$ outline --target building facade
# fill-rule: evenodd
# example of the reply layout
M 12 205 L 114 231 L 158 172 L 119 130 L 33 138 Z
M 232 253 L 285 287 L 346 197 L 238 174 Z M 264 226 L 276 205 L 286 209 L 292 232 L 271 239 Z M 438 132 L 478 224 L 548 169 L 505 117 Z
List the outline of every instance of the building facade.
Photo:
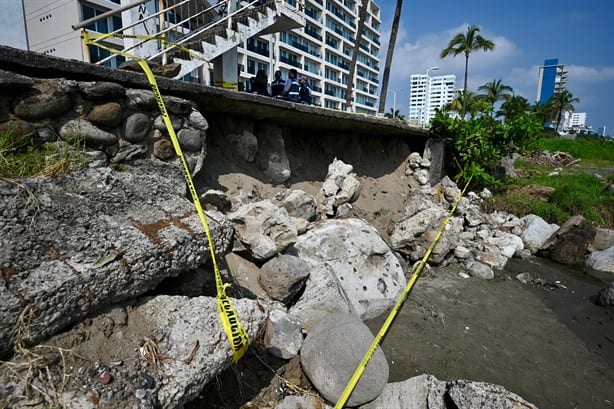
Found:
M 410 78 L 410 90 L 408 114 L 408 119 L 410 123 L 419 124 L 424 126 L 429 124 L 430 120 L 434 117 L 437 111 L 442 109 L 453 101 L 456 95 L 456 75 L 429 76 L 428 74 L 413 74 Z
M 539 67 L 538 78 L 538 83 L 536 101 L 541 105 L 546 104 L 549 99 L 555 94 L 561 92 L 566 89 L 567 81 L 567 73 L 564 69 L 564 64 L 559 64 L 558 59 L 546 59 L 543 65 Z
M 300 77 L 305 77 L 313 90 L 313 104 L 332 109 L 346 110 L 345 96 L 352 53 L 356 38 L 361 37 L 352 92 L 353 110 L 359 113 L 376 115 L 379 90 L 380 10 L 375 1 L 370 1 L 362 37 L 357 31 L 360 0 L 297 0 L 284 0 L 288 5 L 304 11 L 306 25 L 289 31 L 251 37 L 236 47 L 238 79 L 245 89 L 249 89 L 249 80 L 259 70 L 264 70 L 270 82 L 275 71 L 280 70 L 285 79 L 291 67 L 297 69 Z M 119 8 L 123 4 L 132 3 L 124 0 L 23 0 L 26 25 L 30 50 L 66 58 L 95 62 L 107 58 L 110 54 L 107 50 L 94 46 L 83 48 L 79 32 L 70 28 L 74 24 Z M 89 32 L 108 33 L 126 25 L 126 12 L 105 18 L 86 27 Z M 206 65 L 185 77 L 206 84 L 213 84 L 213 65 Z M 139 12 L 154 14 L 162 2 L 151 0 L 139 6 Z M 128 40 L 109 38 L 105 43 L 116 49 L 122 49 Z M 107 61 L 106 65 L 117 67 L 126 60 L 120 56 Z
M 352 52 L 357 36 L 358 16 L 360 0 L 304 0 L 305 27 L 287 32 L 282 32 L 248 39 L 239 49 L 240 80 L 247 88 L 250 79 L 260 68 L 267 73 L 270 80 L 276 70 L 280 70 L 284 79 L 288 77 L 288 71 L 293 68 L 299 72 L 299 77 L 305 77 L 313 91 L 313 104 L 331 109 L 346 110 L 346 91 Z M 352 99 L 355 103 L 355 112 L 373 115 L 377 114 L 377 105 L 379 90 L 380 10 L 375 2 L 370 1 L 357 59 Z M 294 0 L 284 0 L 288 3 L 295 4 Z

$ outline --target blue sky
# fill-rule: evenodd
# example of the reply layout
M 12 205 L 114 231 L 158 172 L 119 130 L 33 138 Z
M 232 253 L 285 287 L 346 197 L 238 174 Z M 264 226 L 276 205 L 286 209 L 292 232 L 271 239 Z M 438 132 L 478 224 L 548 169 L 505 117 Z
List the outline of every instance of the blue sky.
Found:
M 494 79 L 502 79 L 503 83 L 512 87 L 516 93 L 534 102 L 536 98 L 538 68 L 547 58 L 557 58 L 569 73 L 567 89 L 582 101 L 576 105 L 576 112 L 587 112 L 587 121 L 594 129 L 606 125 L 609 134 L 614 136 L 614 33 L 611 28 L 614 21 L 614 0 L 587 0 L 582 2 L 566 0 L 498 1 L 475 0 L 455 1 L 446 0 L 430 1 L 405 1 L 395 48 L 387 101 L 387 113 L 394 103 L 392 91 L 396 90 L 396 108 L 406 115 L 409 95 L 409 74 L 424 73 L 427 67 L 440 66 L 440 71 L 432 71 L 431 75 L 456 74 L 458 87 L 462 87 L 464 71 L 464 55 L 440 59 L 439 54 L 455 34 L 466 31 L 466 27 L 471 24 L 479 26 L 484 37 L 494 41 L 496 48 L 491 52 L 479 51 L 471 54 L 469 62 L 469 88 L 476 92 L 478 86 Z M 390 30 L 396 4 L 396 0 L 380 0 L 376 3 L 381 7 L 382 33 L 381 66 L 385 60 Z

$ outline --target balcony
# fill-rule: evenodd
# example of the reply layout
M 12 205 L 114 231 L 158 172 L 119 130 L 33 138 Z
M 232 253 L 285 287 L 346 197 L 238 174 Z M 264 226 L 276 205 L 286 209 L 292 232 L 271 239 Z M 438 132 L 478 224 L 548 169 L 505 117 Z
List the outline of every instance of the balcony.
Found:
M 252 43 L 248 42 L 247 45 L 247 50 L 251 51 L 263 56 L 268 57 L 269 57 L 269 49 L 268 47 L 264 47 L 258 46 Z
M 304 30 L 305 33 L 310 36 L 317 39 L 317 40 L 322 41 L 322 36 L 320 35 L 314 30 L 307 27 L 305 27 Z
M 285 56 L 280 56 L 280 61 L 295 67 L 301 69 L 302 69 L 302 64 L 295 59 L 290 58 Z

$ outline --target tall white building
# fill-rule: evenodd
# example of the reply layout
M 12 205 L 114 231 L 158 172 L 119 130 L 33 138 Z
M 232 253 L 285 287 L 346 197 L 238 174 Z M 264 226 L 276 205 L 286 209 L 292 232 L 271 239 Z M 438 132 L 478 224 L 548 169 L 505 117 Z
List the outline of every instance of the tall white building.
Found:
M 300 76 L 306 77 L 314 93 L 314 104 L 328 108 L 346 110 L 345 97 L 352 51 L 357 37 L 358 15 L 360 0 L 304 0 L 304 9 L 306 20 L 305 27 L 287 32 L 282 32 L 250 39 L 239 49 L 240 79 L 246 84 L 259 68 L 268 73 L 270 80 L 276 70 L 281 70 L 283 78 L 287 78 L 288 69 L 296 68 Z M 352 98 L 355 102 L 355 112 L 375 115 L 377 111 L 380 40 L 380 10 L 375 2 L 370 1 L 362 39 L 358 54 Z
M 225 60 L 226 70 L 234 71 L 232 59 L 237 58 L 238 81 L 248 88 L 249 80 L 260 68 L 267 73 L 270 82 L 276 70 L 281 70 L 285 79 L 290 68 L 296 68 L 300 77 L 306 77 L 313 91 L 313 103 L 328 108 L 346 110 L 345 97 L 352 52 L 357 37 L 361 38 L 352 94 L 353 108 L 356 112 L 375 115 L 377 111 L 380 40 L 380 8 L 374 1 L 370 1 L 362 37 L 357 32 L 360 0 L 283 0 L 284 3 L 304 14 L 305 27 L 252 37 L 235 47 Z M 72 25 L 136 1 L 134 0 L 23 0 L 28 37 L 30 50 L 66 58 L 95 62 L 110 56 L 109 52 L 96 46 L 83 47 L 80 38 L 80 32 L 72 30 Z M 86 27 L 90 33 L 107 33 L 126 25 L 126 11 L 107 17 Z M 206 64 L 185 77 L 208 85 L 219 82 L 214 78 L 214 64 Z M 156 13 L 161 5 L 175 4 L 179 0 L 148 0 L 133 10 L 138 16 Z M 105 40 L 106 44 L 121 50 L 129 40 L 114 39 Z M 125 60 L 121 56 L 106 62 L 108 66 L 117 67 Z M 173 23 L 173 11 L 166 14 L 166 24 Z M 195 4 L 214 4 L 216 1 L 193 0 Z M 207 24 L 207 14 L 203 14 L 202 26 Z
M 408 121 L 422 125 L 427 125 L 435 115 L 436 111 L 441 109 L 452 102 L 456 95 L 456 75 L 429 76 L 428 74 L 413 74 L 410 78 L 410 90 L 408 116 Z
M 571 114 L 569 122 L 569 127 L 573 129 L 582 129 L 586 128 L 586 122 L 587 116 L 586 112 L 579 112 L 577 113 L 575 112 Z

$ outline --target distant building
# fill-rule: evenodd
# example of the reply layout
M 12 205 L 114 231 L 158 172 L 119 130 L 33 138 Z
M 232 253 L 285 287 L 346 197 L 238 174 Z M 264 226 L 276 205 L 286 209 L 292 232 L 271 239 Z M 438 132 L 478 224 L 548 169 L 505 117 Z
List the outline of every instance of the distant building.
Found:
M 564 71 L 564 65 L 558 63 L 558 59 L 554 59 L 546 59 L 543 66 L 539 66 L 537 94 L 536 99 L 537 103 L 543 105 L 555 94 L 561 92 L 566 89 L 568 71 Z
M 586 128 L 586 122 L 587 114 L 584 112 L 580 112 L 578 113 L 572 113 L 570 117 L 569 123 L 569 127 L 572 129 L 582 129 Z
M 408 120 L 426 126 L 435 115 L 436 111 L 441 109 L 452 102 L 456 95 L 456 75 L 429 76 L 428 74 L 413 74 L 410 78 L 410 91 L 408 115 Z

